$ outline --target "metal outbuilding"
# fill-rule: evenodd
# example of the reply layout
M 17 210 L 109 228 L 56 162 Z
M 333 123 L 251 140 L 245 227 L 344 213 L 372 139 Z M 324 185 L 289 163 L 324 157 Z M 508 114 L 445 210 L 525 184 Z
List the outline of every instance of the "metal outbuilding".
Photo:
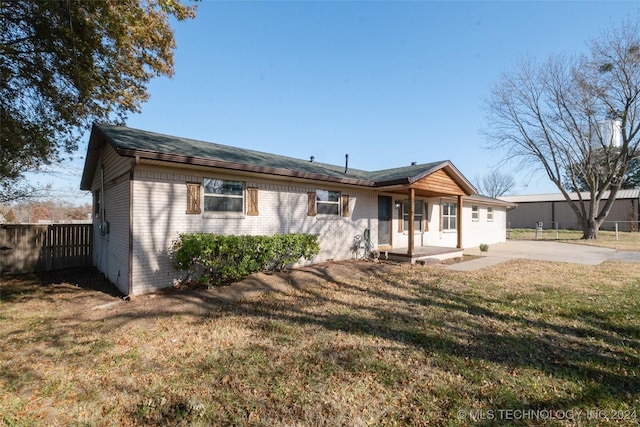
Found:
M 518 205 L 507 212 L 507 223 L 509 228 L 535 228 L 538 222 L 542 222 L 545 229 L 556 228 L 556 224 L 559 229 L 581 229 L 575 214 L 561 193 L 551 194 L 503 196 L 499 198 Z M 619 231 L 637 231 L 640 219 L 639 210 L 640 189 L 626 189 L 618 191 L 615 201 L 608 216 L 601 227 L 602 230 L 614 230 L 617 223 Z M 583 200 L 589 200 L 590 196 L 587 191 L 580 194 Z M 570 193 L 571 200 L 579 200 L 579 193 Z M 603 203 L 608 197 L 608 191 L 603 198 Z

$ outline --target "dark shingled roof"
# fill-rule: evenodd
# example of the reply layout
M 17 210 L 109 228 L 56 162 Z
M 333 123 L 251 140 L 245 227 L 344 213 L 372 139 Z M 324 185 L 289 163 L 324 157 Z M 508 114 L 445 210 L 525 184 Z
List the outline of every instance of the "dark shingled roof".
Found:
M 97 152 L 92 152 L 92 141 L 95 133 L 100 134 L 116 151 L 119 155 L 189 164 L 208 166 L 278 175 L 312 179 L 373 187 L 398 184 L 410 184 L 446 166 L 452 168 L 463 181 L 473 188 L 449 161 L 434 162 L 376 171 L 367 171 L 350 168 L 346 174 L 343 166 L 339 166 L 299 159 L 257 151 L 173 136 L 119 126 L 94 124 L 82 181 L 81 189 L 90 189 L 89 175 L 94 175 L 87 169 L 95 169 L 90 164 L 97 161 Z
M 466 199 L 469 203 L 475 201 L 479 203 L 486 204 L 491 204 L 505 207 L 509 209 L 511 208 L 515 208 L 516 204 L 511 202 L 500 199 L 493 198 L 479 194 L 475 194 L 467 197 Z
M 185 138 L 166 135 L 162 134 L 123 127 L 107 125 L 95 125 L 118 152 L 127 150 L 170 155 L 177 154 L 195 159 L 214 159 L 219 161 L 263 167 L 324 174 L 331 176 L 344 176 L 333 166 L 263 152 Z M 352 170 L 351 174 L 355 176 L 360 175 Z

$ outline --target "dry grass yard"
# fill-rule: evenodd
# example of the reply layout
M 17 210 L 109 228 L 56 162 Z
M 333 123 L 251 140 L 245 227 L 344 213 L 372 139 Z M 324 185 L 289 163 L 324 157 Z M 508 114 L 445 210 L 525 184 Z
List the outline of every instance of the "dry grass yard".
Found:
M 580 244 L 596 246 L 614 249 L 624 251 L 640 251 L 640 232 L 619 232 L 616 240 L 616 233 L 612 231 L 599 231 L 597 240 L 582 240 L 582 231 L 572 230 L 558 230 L 558 232 L 552 229 L 544 229 L 541 234 L 540 239 L 561 241 L 574 244 Z M 531 229 L 513 229 L 509 231 L 509 239 L 514 240 L 536 240 L 536 235 L 535 230 Z
M 230 301 L 224 299 L 232 290 L 175 289 L 122 301 L 94 270 L 42 275 L 3 276 L 0 292 L 0 426 L 59 425 L 125 426 L 148 425 L 362 426 L 367 425 L 560 425 L 564 426 L 637 425 L 640 414 L 640 263 L 605 263 L 596 267 L 532 261 L 512 261 L 472 273 L 449 272 L 438 266 L 412 266 L 358 262 L 330 263 L 277 275 L 255 275 L 251 280 L 279 285 L 281 291 Z

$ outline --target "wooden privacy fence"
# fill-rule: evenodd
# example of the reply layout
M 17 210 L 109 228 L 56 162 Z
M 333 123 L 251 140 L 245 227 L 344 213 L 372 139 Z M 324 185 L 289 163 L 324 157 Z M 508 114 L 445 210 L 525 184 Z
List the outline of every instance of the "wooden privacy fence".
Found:
M 0 272 L 18 273 L 37 272 L 88 266 L 92 266 L 92 224 L 55 224 L 47 225 L 3 224 L 0 229 Z

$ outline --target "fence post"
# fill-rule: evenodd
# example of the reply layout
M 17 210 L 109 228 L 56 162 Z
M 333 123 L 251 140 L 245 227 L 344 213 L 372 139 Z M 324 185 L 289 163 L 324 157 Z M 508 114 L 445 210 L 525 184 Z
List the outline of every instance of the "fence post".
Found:
M 616 220 L 615 225 L 615 236 L 617 242 L 619 240 L 618 231 L 618 223 Z

